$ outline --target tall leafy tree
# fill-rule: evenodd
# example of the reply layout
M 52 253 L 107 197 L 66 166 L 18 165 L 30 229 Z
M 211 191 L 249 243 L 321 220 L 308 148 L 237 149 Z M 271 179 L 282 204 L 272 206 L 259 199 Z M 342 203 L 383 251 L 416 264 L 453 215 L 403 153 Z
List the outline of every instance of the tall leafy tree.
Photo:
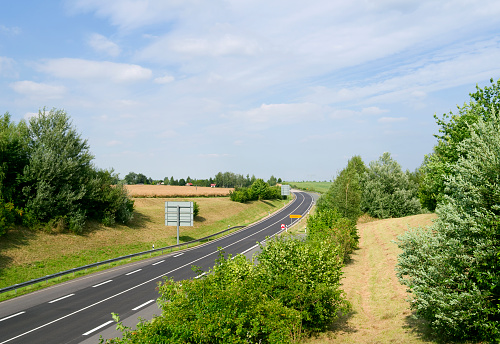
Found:
M 361 214 L 361 206 L 360 208 L 363 193 L 361 179 L 366 171 L 367 169 L 360 156 L 354 156 L 349 160 L 347 165 L 337 176 L 326 194 L 319 199 L 317 205 L 320 211 L 327 209 L 336 209 L 344 217 L 349 219 L 354 223 L 356 223 L 358 218 Z
M 391 157 L 390 153 L 386 152 L 376 161 L 370 162 L 368 170 L 365 174 L 363 180 L 363 193 L 361 205 L 362 210 L 368 212 L 371 216 L 379 218 L 399 217 L 416 214 L 421 212 L 421 207 L 414 184 L 410 182 L 408 174 L 403 172 L 400 165 Z
M 88 144 L 73 127 L 67 114 L 62 110 L 52 110 L 48 111 L 44 109 L 39 111 L 38 115 L 29 119 L 28 136 L 29 164 L 24 169 L 23 179 L 24 185 L 23 192 L 26 199 L 26 219 L 31 223 L 43 222 L 62 217 L 67 217 L 70 229 L 80 231 L 85 223 L 86 211 L 82 205 L 82 200 L 86 194 L 93 170 L 92 162 L 93 156 L 90 152 Z
M 426 156 L 423 164 L 421 170 L 424 175 L 420 187 L 419 194 L 422 205 L 432 211 L 436 208 L 437 203 L 442 199 L 446 192 L 445 187 L 445 181 L 447 177 L 453 175 L 454 171 L 451 167 L 461 157 L 466 157 L 469 152 L 463 152 L 458 149 L 461 142 L 471 136 L 470 127 L 481 119 L 488 121 L 491 117 L 492 112 L 500 112 L 500 78 L 496 83 L 490 78 L 491 85 L 483 88 L 476 86 L 476 92 L 470 94 L 470 102 L 458 107 L 458 114 L 451 113 L 445 114 L 440 118 L 434 116 L 439 127 L 439 134 L 435 135 L 438 140 L 437 144 L 434 148 L 433 153 Z
M 438 220 L 428 229 L 413 229 L 400 238 L 399 245 L 403 252 L 398 261 L 398 275 L 401 282 L 407 286 L 414 296 L 411 305 L 418 316 L 428 321 L 436 332 L 447 339 L 471 339 L 478 341 L 500 342 L 500 168 L 500 119 L 493 106 L 489 115 L 484 116 L 482 108 L 470 107 L 468 111 L 479 112 L 467 115 L 478 117 L 477 123 L 471 125 L 467 138 L 455 146 L 459 157 L 455 163 L 448 163 L 448 167 L 455 172 L 444 177 L 444 185 L 447 191 L 437 207 Z

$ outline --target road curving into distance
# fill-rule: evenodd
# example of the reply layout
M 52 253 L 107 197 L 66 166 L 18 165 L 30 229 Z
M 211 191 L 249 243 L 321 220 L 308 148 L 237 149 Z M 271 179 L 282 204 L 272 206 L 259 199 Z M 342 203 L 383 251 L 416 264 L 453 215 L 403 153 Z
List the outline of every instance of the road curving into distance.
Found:
M 227 254 L 234 255 L 252 250 L 260 242 L 281 232 L 281 225 L 285 224 L 289 226 L 300 219 L 290 219 L 290 214 L 301 215 L 307 214 L 314 201 L 313 195 L 304 192 L 294 191 L 296 198 L 286 207 L 259 222 L 217 240 L 189 249 L 122 266 L 87 276 L 0 303 L 0 344 L 9 343 L 79 343 L 84 342 L 110 328 L 114 328 L 115 324 L 111 317 L 112 312 L 119 314 L 122 319 L 138 316 L 143 309 L 155 304 L 158 297 L 157 283 L 168 277 L 178 280 L 193 278 L 195 274 L 191 269 L 192 265 L 200 266 L 205 272 L 211 267 L 218 256 L 217 248 L 222 247 Z

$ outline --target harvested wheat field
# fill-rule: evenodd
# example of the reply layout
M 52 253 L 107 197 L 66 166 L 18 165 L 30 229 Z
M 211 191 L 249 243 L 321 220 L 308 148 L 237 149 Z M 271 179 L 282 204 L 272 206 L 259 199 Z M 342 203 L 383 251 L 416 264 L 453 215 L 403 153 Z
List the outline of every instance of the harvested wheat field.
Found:
M 211 197 L 228 196 L 230 192 L 234 190 L 234 188 L 217 188 L 193 186 L 182 186 L 160 185 L 125 185 L 131 197 Z
M 426 226 L 432 224 L 432 220 L 437 216 L 433 214 L 423 214 L 403 218 L 380 220 L 366 223 L 358 224 L 358 231 L 360 238 L 359 249 L 352 254 L 352 259 L 343 270 L 345 275 L 341 285 L 353 307 L 352 312 L 334 323 L 330 331 L 315 338 L 307 339 L 305 343 L 434 343 L 425 324 L 414 320 L 408 304 L 405 300 L 407 296 L 406 287 L 400 284 L 395 273 L 395 268 L 400 250 L 393 241 L 410 227 Z

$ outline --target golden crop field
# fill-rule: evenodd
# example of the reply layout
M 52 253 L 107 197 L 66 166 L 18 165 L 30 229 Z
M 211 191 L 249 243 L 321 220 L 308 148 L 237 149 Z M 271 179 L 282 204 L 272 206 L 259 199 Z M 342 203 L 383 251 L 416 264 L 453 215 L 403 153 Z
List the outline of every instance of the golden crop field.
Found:
M 230 191 L 235 190 L 232 188 L 217 188 L 193 186 L 182 186 L 160 185 L 125 185 L 125 187 L 128 191 L 131 197 L 209 197 L 228 196 Z

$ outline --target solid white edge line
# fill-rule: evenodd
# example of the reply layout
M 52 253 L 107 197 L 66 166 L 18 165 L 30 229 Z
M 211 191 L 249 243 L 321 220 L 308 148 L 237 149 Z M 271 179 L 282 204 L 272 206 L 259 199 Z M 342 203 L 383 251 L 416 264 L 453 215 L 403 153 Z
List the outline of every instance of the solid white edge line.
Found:
M 165 276 L 185 267 L 190 265 L 211 255 L 215 253 L 212 252 L 193 261 L 156 277 L 116 294 L 76 311 L 42 325 L 23 333 L 2 342 L 0 344 L 3 344 L 11 341 L 42 328 L 50 325 L 78 313 L 114 298 L 127 292 L 134 289 Z M 226 246 L 227 247 L 231 246 L 270 227 L 270 226 L 264 228 L 257 232 L 252 233 L 251 235 L 238 241 Z M 276 224 L 276 222 L 272 224 Z
M 163 260 L 152 264 L 153 266 L 161 263 L 165 262 L 165 260 Z
M 137 269 L 137 270 L 130 272 L 124 275 L 128 275 L 126 276 L 131 275 L 142 270 L 143 269 Z
M 98 287 L 113 281 L 114 280 L 107 280 L 107 281 L 100 283 L 91 287 L 95 288 Z
M 113 321 L 109 321 L 105 323 L 87 332 L 82 335 L 85 336 L 86 336 L 106 326 L 112 323 L 113 323 Z
M 25 311 L 21 311 L 21 312 L 8 316 L 4 318 L 0 319 L 0 323 L 1 322 L 8 319 L 15 317 L 22 314 L 26 313 Z
M 48 302 L 49 304 L 54 303 L 56 302 L 64 299 L 75 295 L 76 294 L 71 294 L 64 296 L 54 300 Z
M 153 300 L 150 300 L 132 309 L 134 311 L 135 311 L 153 302 L 155 302 L 154 298 Z

